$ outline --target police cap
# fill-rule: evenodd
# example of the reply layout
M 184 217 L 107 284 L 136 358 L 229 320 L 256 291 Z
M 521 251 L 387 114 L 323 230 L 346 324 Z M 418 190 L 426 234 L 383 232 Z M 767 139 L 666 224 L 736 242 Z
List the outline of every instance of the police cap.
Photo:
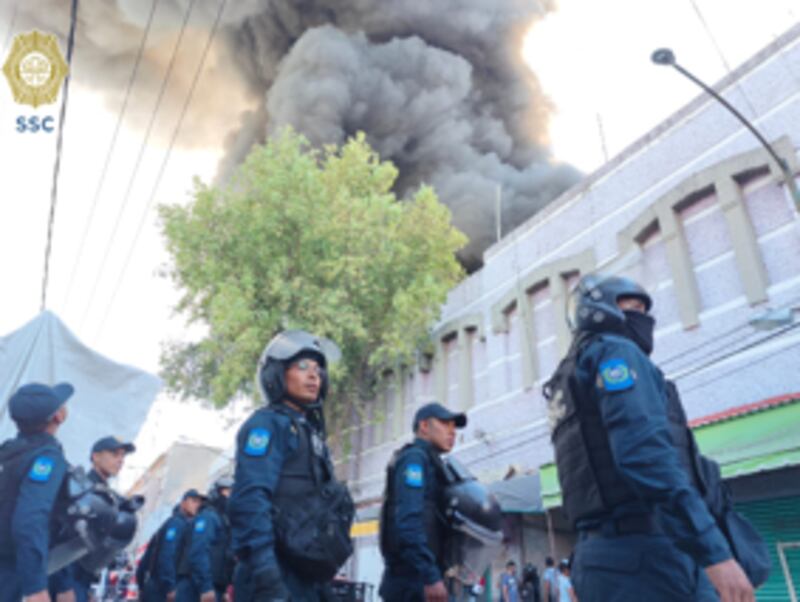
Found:
M 45 424 L 50 418 L 74 393 L 74 387 L 67 383 L 61 383 L 52 387 L 39 383 L 30 383 L 20 387 L 10 398 L 8 404 L 11 417 L 20 427 L 32 427 Z
M 104 451 L 115 451 L 122 448 L 126 453 L 130 453 L 134 452 L 136 448 L 134 444 L 130 442 L 124 442 L 113 436 L 108 436 L 102 438 L 95 442 L 91 450 L 91 454 L 92 454 Z
M 196 498 L 202 500 L 207 499 L 207 497 L 199 492 L 197 489 L 191 488 L 184 493 L 181 500 L 185 500 L 189 498 Z
M 421 421 L 431 418 L 436 418 L 445 421 L 454 421 L 456 427 L 461 428 L 465 427 L 467 423 L 467 416 L 463 413 L 455 413 L 449 410 L 437 402 L 432 402 L 420 407 L 415 414 L 412 427 L 415 431 Z

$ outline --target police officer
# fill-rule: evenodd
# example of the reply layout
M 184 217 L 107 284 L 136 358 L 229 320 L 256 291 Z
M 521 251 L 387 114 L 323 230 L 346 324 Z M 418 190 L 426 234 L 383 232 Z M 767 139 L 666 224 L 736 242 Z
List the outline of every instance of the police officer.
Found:
M 145 553 L 141 559 L 136 572 L 136 578 L 144 602 L 161 602 L 174 600 L 176 596 L 176 575 L 178 546 L 191 519 L 198 513 L 204 498 L 196 489 L 189 489 L 184 493 L 180 502 L 173 510 L 172 514 L 159 528 L 150 539 Z
M 182 541 L 178 562 L 177 602 L 221 602 L 230 580 L 229 573 L 229 556 L 230 532 L 226 511 L 227 502 L 234 481 L 229 477 L 222 477 L 213 484 L 201 509 L 192 522 Z
M 406 601 L 446 602 L 448 595 L 443 576 L 445 569 L 445 546 L 448 533 L 445 521 L 442 495 L 446 484 L 443 465 L 440 455 L 451 451 L 455 443 L 455 430 L 467 426 L 466 414 L 452 412 L 438 403 L 430 403 L 419 408 L 413 420 L 414 441 L 396 451 L 387 469 L 386 493 L 381 515 L 381 551 L 384 558 L 385 568 L 379 593 L 387 602 Z
M 575 332 L 570 350 L 544 391 L 548 399 L 554 448 L 562 491 L 564 512 L 580 533 L 573 566 L 574 587 L 581 602 L 645 600 L 652 602 L 718 600 L 715 588 L 723 602 L 753 600 L 753 590 L 700 495 L 689 464 L 690 450 L 684 449 L 686 424 L 683 412 L 671 407 L 663 374 L 649 359 L 653 346 L 655 320 L 650 314 L 652 299 L 642 287 L 625 277 L 583 276 L 574 292 L 575 310 L 573 320 Z
M 92 467 L 87 475 L 91 481 L 108 489 L 119 501 L 123 498 L 110 489 L 108 480 L 118 475 L 124 464 L 125 455 L 135 452 L 135 444 L 128 442 L 123 442 L 113 436 L 107 436 L 96 441 L 91 450 L 90 459 Z M 83 568 L 79 562 L 70 566 L 76 602 L 87 602 L 91 584 L 97 580 L 97 576 Z
M 239 561 L 234 578 L 234 590 L 237 601 L 286 600 L 321 600 L 327 593 L 320 576 L 306 572 L 312 566 L 301 559 L 304 550 L 293 550 L 291 545 L 309 533 L 287 534 L 294 524 L 282 520 L 305 508 L 318 510 L 334 503 L 335 495 L 329 502 L 319 496 L 318 483 L 336 484 L 326 443 L 322 407 L 329 386 L 326 371 L 328 359 L 318 338 L 304 330 L 283 331 L 271 340 L 263 352 L 256 375 L 258 388 L 268 405 L 255 411 L 238 432 L 234 484 L 229 504 L 229 512 L 234 550 Z M 336 540 L 342 545 L 319 550 L 322 554 L 333 553 L 333 564 L 345 561 L 335 554 L 336 550 L 352 551 L 348 532 Z M 312 539 L 307 543 L 316 549 L 321 541 Z M 310 519 L 316 522 L 327 517 L 318 515 Z
M 28 602 L 49 602 L 47 568 L 50 531 L 58 504 L 65 501 L 62 487 L 68 468 L 62 448 L 54 436 L 67 417 L 66 401 L 72 396 L 74 389 L 69 383 L 62 383 L 52 387 L 37 382 L 21 386 L 10 398 L 8 404 L 9 412 L 19 431 L 16 437 L 0 445 L 0 602 L 17 602 L 23 597 Z M 67 592 L 69 588 L 61 584 L 53 584 L 56 592 Z

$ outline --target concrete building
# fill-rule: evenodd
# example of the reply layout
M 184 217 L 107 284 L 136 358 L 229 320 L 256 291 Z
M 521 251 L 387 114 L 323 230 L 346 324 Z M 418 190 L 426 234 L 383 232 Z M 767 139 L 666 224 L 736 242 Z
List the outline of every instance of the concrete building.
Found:
M 126 495 L 143 495 L 146 501 L 139 513 L 139 527 L 131 546 L 134 550 L 147 543 L 151 536 L 171 513 L 173 508 L 187 489 L 194 488 L 201 492 L 205 492 L 212 481 L 212 471 L 224 456 L 223 452 L 219 448 L 184 442 L 176 442 L 155 460 L 129 490 Z
M 800 306 L 800 218 L 782 172 L 754 137 L 714 100 L 703 94 L 486 251 L 483 267 L 451 291 L 434 334 L 435 353 L 416 366 L 392 375 L 385 392 L 368 411 L 382 420 L 366 421 L 352 433 L 353 454 L 339 463 L 359 503 L 358 550 L 349 568 L 352 578 L 377 584 L 382 570 L 375 523 L 384 485 L 385 467 L 393 451 L 410 438 L 410 422 L 416 408 L 433 398 L 468 413 L 469 425 L 460 435 L 454 454 L 485 481 L 498 481 L 512 469 L 517 474 L 541 474 L 540 512 L 508 513 L 509 545 L 488 583 L 493 583 L 505 558 L 541 565 L 544 554 L 567 555 L 573 540 L 558 508 L 560 500 L 554 472 L 546 407 L 540 390 L 571 341 L 565 312 L 569 288 L 582 273 L 598 271 L 629 276 L 643 283 L 653 294 L 657 321 L 655 360 L 679 386 L 689 418 L 695 421 L 702 447 L 721 461 L 745 512 L 768 534 L 775 557 L 774 575 L 758 600 L 787 600 L 800 580 L 800 500 L 800 437 L 790 435 L 798 432 L 800 385 L 800 323 L 765 332 L 749 325 L 754 315 L 766 308 L 782 308 L 789 315 Z M 756 125 L 797 177 L 800 140 L 800 26 L 795 27 L 715 86 Z M 745 446 L 742 433 L 750 433 L 753 440 Z

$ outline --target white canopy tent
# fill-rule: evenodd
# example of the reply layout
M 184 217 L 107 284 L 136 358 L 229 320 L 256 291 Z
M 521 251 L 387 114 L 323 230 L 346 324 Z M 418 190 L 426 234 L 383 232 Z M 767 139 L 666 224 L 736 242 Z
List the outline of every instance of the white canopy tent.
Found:
M 160 380 L 150 373 L 114 362 L 92 350 L 77 339 L 56 315 L 49 311 L 45 311 L 22 327 L 0 339 L 0 442 L 16 434 L 16 428 L 7 411 L 8 399 L 19 386 L 31 382 L 40 382 L 51 385 L 67 381 L 75 387 L 75 393 L 67 403 L 69 414 L 66 422 L 59 431 L 57 437 L 63 444 L 68 461 L 86 466 L 92 444 L 102 436 L 113 435 L 125 441 L 131 441 L 135 439 L 161 386 Z

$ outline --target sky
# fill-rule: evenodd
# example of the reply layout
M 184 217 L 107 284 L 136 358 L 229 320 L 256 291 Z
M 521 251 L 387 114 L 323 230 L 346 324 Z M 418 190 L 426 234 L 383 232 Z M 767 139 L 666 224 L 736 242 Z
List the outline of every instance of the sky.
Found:
M 161 342 L 198 335 L 171 311 L 180 296 L 169 280 L 160 276 L 168 260 L 157 224 L 156 205 L 189 200 L 194 176 L 209 182 L 222 152 L 217 148 L 187 150 L 178 146 L 165 163 L 166 143 L 153 141 L 142 148 L 143 132 L 123 126 L 101 188 L 100 176 L 117 120 L 102 98 L 83 87 L 77 75 L 71 84 L 65 126 L 46 304 L 89 346 L 115 360 L 157 373 Z M 681 64 L 709 83 L 716 82 L 797 22 L 800 11 L 795 0 L 763 0 L 759 3 L 713 0 L 560 0 L 560 9 L 533 27 L 521 50 L 557 109 L 549 130 L 555 157 L 589 174 L 700 93 L 674 70 L 653 65 L 649 58 L 654 48 L 671 46 Z M 16 132 L 16 118 L 22 115 L 57 116 L 60 104 L 32 108 L 15 105 L 4 77 L 0 84 L 0 165 L 3 184 L 0 202 L 0 277 L 4 289 L 0 305 L 0 336 L 20 327 L 39 313 L 56 138 L 56 134 Z M 141 450 L 131 458 L 120 484 L 129 486 L 136 474 L 177 438 L 225 447 L 231 444 L 236 423 L 248 410 L 242 405 L 223 415 L 208 409 L 162 397 L 156 402 L 138 441 Z M 0 7 L 0 51 L 4 60 L 14 31 L 9 27 L 13 1 L 1 0 Z M 177 115 L 159 114 L 154 128 L 171 133 Z

